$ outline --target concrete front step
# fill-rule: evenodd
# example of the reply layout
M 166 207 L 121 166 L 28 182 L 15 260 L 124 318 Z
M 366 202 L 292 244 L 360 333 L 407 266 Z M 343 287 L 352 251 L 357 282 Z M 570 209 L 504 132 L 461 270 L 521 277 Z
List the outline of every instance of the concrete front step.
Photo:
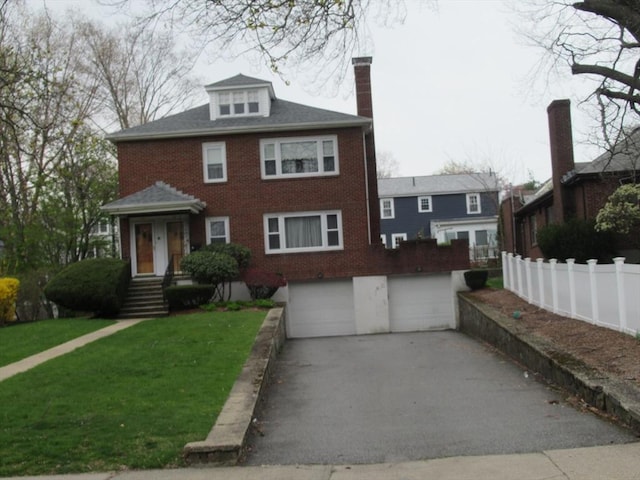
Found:
M 162 289 L 162 278 L 153 277 L 151 278 L 140 278 L 132 279 L 129 288 L 126 301 L 118 317 L 123 319 L 132 318 L 149 318 L 166 316 L 168 313 L 168 309 L 165 304 Z

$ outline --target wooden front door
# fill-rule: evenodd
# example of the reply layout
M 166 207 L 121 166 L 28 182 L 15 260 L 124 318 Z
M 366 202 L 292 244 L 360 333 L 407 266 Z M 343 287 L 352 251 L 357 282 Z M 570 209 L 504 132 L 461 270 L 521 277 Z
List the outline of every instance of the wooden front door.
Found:
M 177 221 L 175 222 L 169 222 L 166 224 L 167 236 L 168 261 L 173 260 L 173 272 L 180 271 L 180 266 L 184 253 L 184 238 L 183 221 Z
M 137 274 L 154 274 L 153 229 L 153 223 L 142 223 L 135 225 L 136 260 Z

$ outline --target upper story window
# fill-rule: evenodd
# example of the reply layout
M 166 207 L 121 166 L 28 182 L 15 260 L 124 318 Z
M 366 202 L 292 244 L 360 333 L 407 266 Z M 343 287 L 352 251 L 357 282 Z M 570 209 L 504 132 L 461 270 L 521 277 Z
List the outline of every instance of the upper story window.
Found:
M 394 218 L 394 203 L 393 198 L 384 198 L 380 200 L 380 210 L 382 219 L 390 219 Z
M 337 137 L 331 136 L 329 137 L 308 137 L 277 139 L 265 139 L 261 141 L 261 156 L 262 178 L 295 177 L 333 175 L 339 174 L 337 148 Z
M 339 250 L 343 248 L 342 241 L 342 230 L 341 213 L 337 211 L 329 211 L 325 212 L 307 212 L 280 214 L 268 214 L 264 216 L 265 246 L 266 253 L 278 253 L 301 252 L 332 250 Z
M 220 117 L 229 116 L 234 116 L 256 114 L 260 113 L 259 92 L 251 89 L 250 91 L 244 91 L 222 92 L 218 93 L 218 113 Z
M 230 243 L 229 226 L 229 217 L 210 217 L 206 219 L 207 242 L 208 244 L 217 243 Z
M 227 181 L 226 154 L 226 151 L 224 142 L 203 143 L 203 165 L 204 179 L 205 183 L 223 182 Z
M 422 196 L 418 197 L 418 209 L 419 213 L 432 212 L 432 200 L 431 196 Z
M 476 214 L 481 213 L 480 194 L 476 193 L 471 193 L 466 195 L 467 213 L 470 214 Z

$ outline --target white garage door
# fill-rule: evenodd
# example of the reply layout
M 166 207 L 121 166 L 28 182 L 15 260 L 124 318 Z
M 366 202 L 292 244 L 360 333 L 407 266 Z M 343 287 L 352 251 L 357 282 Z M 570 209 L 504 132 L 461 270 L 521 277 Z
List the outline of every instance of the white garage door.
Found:
M 353 281 L 349 280 L 343 280 L 295 283 L 289 282 L 289 298 L 287 306 L 286 318 L 287 336 L 293 338 L 346 335 L 351 335 L 356 333 L 353 297 Z
M 455 328 L 455 318 L 450 274 L 442 275 L 396 276 L 388 278 L 390 331 L 395 332 L 404 332 L 436 329 Z

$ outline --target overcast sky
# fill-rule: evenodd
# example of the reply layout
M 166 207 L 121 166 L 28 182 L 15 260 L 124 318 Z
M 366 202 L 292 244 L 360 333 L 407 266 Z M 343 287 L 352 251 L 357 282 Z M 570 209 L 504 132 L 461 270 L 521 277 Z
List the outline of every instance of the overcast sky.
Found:
M 484 163 L 488 160 L 501 173 L 515 183 L 528 180 L 529 170 L 535 179 L 542 181 L 550 177 L 550 164 L 546 106 L 556 98 L 572 98 L 576 161 L 587 161 L 596 157 L 597 151 L 583 143 L 590 121 L 578 108 L 577 101 L 585 90 L 584 82 L 567 74 L 546 87 L 542 77 L 534 75 L 542 52 L 527 46 L 514 31 L 513 24 L 518 21 L 505 2 L 498 0 L 439 0 L 437 12 L 420 4 L 420 0 L 407 0 L 408 12 L 405 22 L 392 28 L 379 27 L 373 22 L 369 25 L 373 44 L 359 55 L 374 57 L 371 69 L 376 143 L 378 152 L 390 152 L 399 163 L 399 176 L 431 175 L 450 160 Z M 336 95 L 330 88 L 307 92 L 301 79 L 289 76 L 290 86 L 264 67 L 259 68 L 243 57 L 232 62 L 219 61 L 213 64 L 204 55 L 196 67 L 196 72 L 206 85 L 240 73 L 272 81 L 279 98 L 327 109 L 356 114 L 355 100 L 350 82 Z M 109 21 L 110 17 L 100 14 L 101 7 L 87 0 L 29 0 L 29 4 L 40 7 L 44 2 L 53 13 L 63 12 L 69 5 Z

